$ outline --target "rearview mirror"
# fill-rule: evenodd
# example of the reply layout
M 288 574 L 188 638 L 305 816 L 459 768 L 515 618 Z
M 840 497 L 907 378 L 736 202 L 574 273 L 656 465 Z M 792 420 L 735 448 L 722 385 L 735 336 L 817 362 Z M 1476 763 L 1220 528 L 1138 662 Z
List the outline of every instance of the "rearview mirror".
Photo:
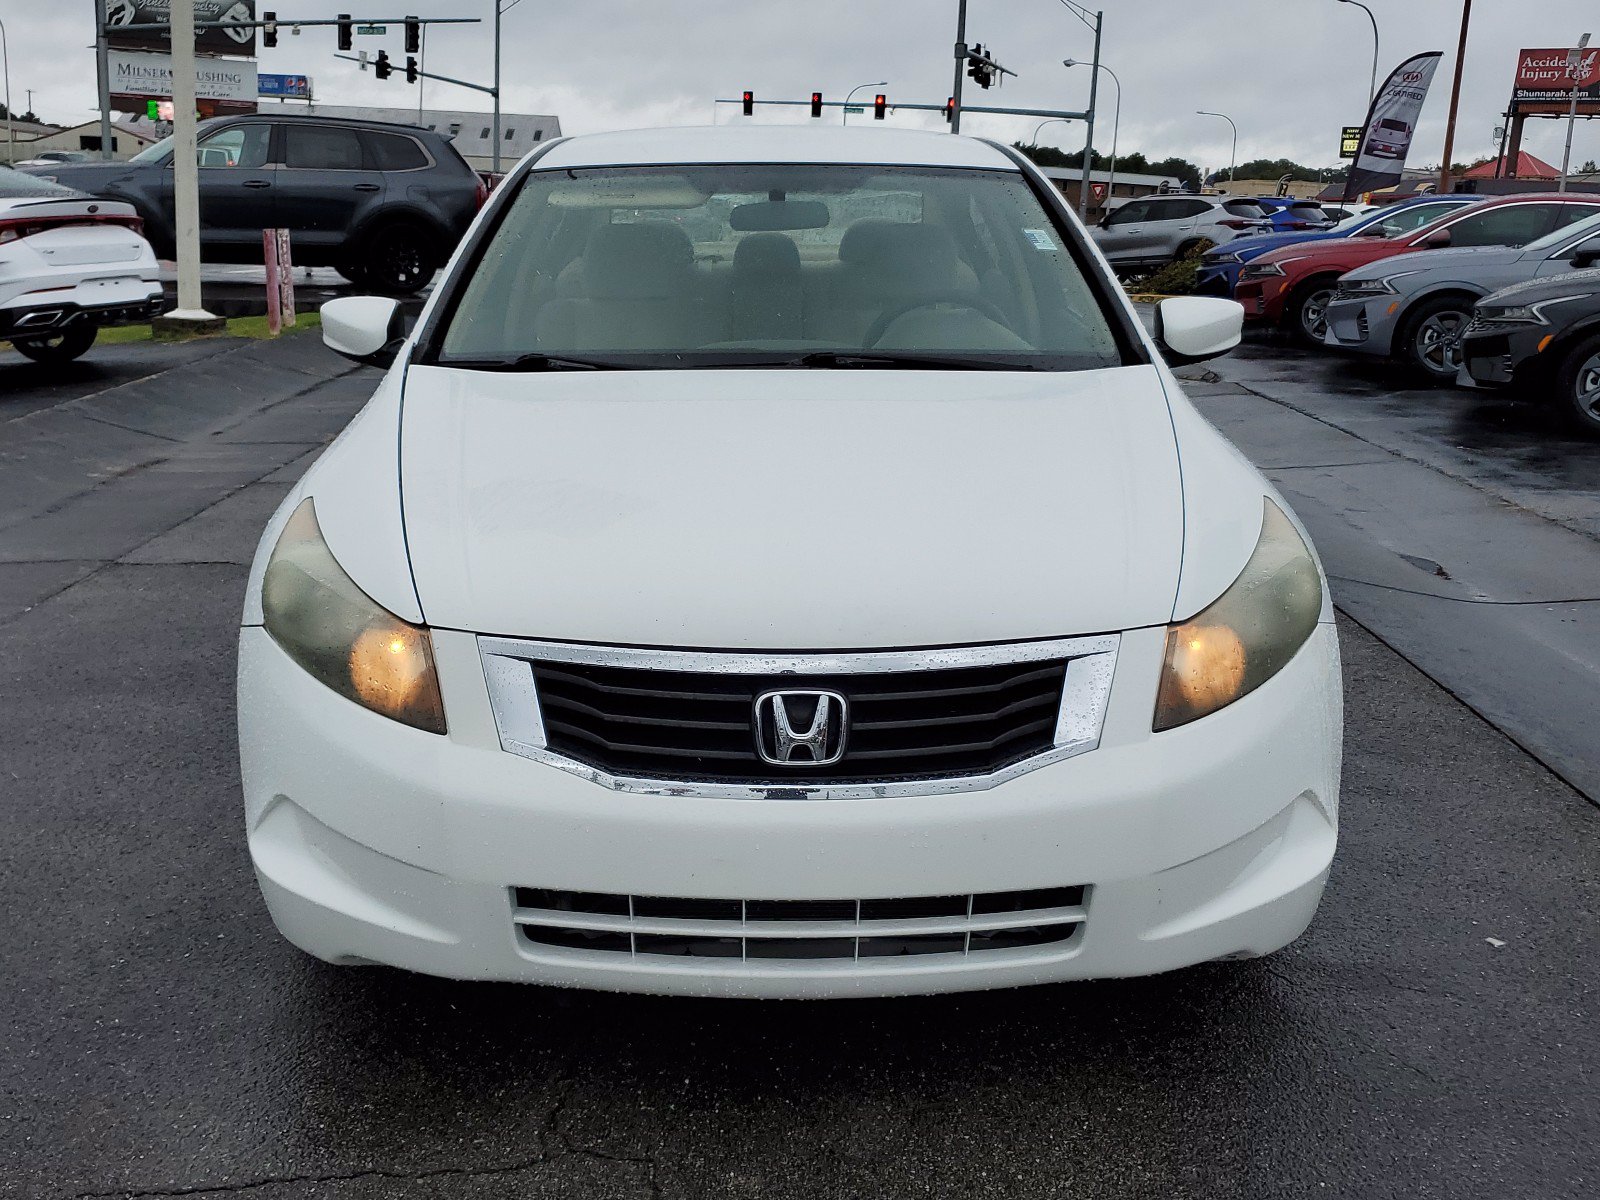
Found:
M 1589 238 L 1577 246 L 1572 253 L 1570 260 L 1574 269 L 1583 269 L 1593 266 L 1596 262 L 1600 262 L 1600 235 Z
M 766 232 L 823 228 L 829 224 L 830 214 L 825 202 L 814 200 L 769 200 L 737 205 L 729 214 L 729 227 L 738 232 Z
M 1426 249 L 1447 248 L 1452 244 L 1452 235 L 1448 229 L 1439 229 L 1427 235 L 1420 244 L 1420 248 Z
M 1171 365 L 1182 365 L 1199 362 L 1226 354 L 1241 343 L 1245 308 L 1237 302 L 1218 298 L 1186 296 L 1165 299 L 1156 306 L 1155 336 L 1161 350 Z
M 391 298 L 376 296 L 346 296 L 327 301 L 320 310 L 324 344 L 340 355 L 366 365 L 386 367 L 394 362 L 404 342 L 403 314 L 399 303 Z

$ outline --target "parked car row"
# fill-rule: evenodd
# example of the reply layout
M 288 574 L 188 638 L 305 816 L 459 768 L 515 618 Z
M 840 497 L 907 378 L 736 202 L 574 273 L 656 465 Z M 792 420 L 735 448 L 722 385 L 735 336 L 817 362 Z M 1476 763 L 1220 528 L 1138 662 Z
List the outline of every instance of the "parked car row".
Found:
M 1117 272 L 1128 273 L 1157 268 L 1215 244 L 1230 244 L 1251 236 L 1317 232 L 1330 228 L 1335 221 L 1314 201 L 1285 197 L 1236 197 L 1225 195 L 1176 194 L 1135 197 L 1109 212 L 1090 232 L 1102 252 Z
M 1212 251 L 1203 262 L 1199 285 L 1212 294 L 1230 294 L 1244 307 L 1247 322 L 1284 329 L 1306 344 L 1394 360 L 1434 382 L 1511 388 L 1534 398 L 1555 398 L 1584 429 L 1600 434 L 1600 271 L 1591 270 L 1600 260 L 1600 194 L 1533 193 L 1489 199 L 1460 196 L 1428 197 L 1319 235 L 1253 238 Z

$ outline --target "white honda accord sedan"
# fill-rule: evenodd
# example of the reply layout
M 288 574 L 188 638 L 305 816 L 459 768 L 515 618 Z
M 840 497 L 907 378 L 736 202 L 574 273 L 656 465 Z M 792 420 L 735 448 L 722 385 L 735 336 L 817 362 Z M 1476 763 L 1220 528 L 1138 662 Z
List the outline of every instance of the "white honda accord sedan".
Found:
M 949 991 L 1144 973 L 1277 951 L 1307 928 L 1335 853 L 1342 717 L 1337 640 L 1319 562 L 1284 500 L 1193 408 L 1166 363 L 1211 357 L 1238 342 L 1241 311 L 1228 300 L 1169 299 L 1148 336 L 1060 195 L 1007 146 L 936 133 L 767 127 L 600 134 L 552 142 L 523 161 L 494 194 L 408 335 L 390 300 L 351 296 L 324 307 L 324 337 L 341 354 L 390 367 L 369 403 L 290 495 L 266 528 L 248 586 L 239 648 L 239 728 L 249 850 L 272 918 L 288 940 L 321 959 L 458 977 L 703 996 L 818 997 Z

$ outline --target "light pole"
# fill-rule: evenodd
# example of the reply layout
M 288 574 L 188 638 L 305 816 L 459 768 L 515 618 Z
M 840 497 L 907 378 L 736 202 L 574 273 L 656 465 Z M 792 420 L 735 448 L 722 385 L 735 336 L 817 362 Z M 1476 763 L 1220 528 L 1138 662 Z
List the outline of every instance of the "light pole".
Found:
M 1558 191 L 1565 192 L 1567 188 L 1580 79 L 1583 56 L 1582 52 L 1587 48 L 1591 35 L 1585 32 L 1581 37 L 1575 50 L 1569 52 L 1567 64 L 1572 83 L 1571 98 L 1569 108 L 1569 120 L 1560 180 Z
M 1225 114 L 1196 109 L 1197 115 L 1204 115 L 1216 117 L 1226 120 L 1229 124 L 1233 134 L 1233 146 L 1230 159 L 1229 181 L 1231 185 L 1234 181 L 1237 155 L 1237 128 L 1233 120 Z
M 1064 123 L 1071 123 L 1071 120 L 1067 118 L 1048 118 L 1037 125 L 1030 139 L 1030 144 L 1037 145 L 1038 132 L 1046 125 L 1057 122 Z
M 14 116 L 12 112 L 10 91 L 8 45 L 4 23 L 0 21 L 0 64 L 3 64 L 7 135 L 7 165 L 15 163 Z
M 1359 0 L 1338 0 L 1338 2 L 1352 4 L 1366 12 L 1372 27 L 1373 39 L 1373 54 L 1371 74 L 1371 80 L 1369 88 L 1369 104 L 1376 94 L 1376 73 L 1378 68 L 1379 52 L 1379 34 L 1375 18 L 1370 8 Z
M 1082 63 L 1078 60 L 1068 59 L 1063 61 L 1063 65 L 1068 68 L 1078 65 L 1090 65 L 1110 76 L 1116 85 L 1116 97 L 1114 111 L 1113 140 L 1108 178 L 1107 191 L 1108 200 L 1114 196 L 1115 171 L 1118 154 L 1118 138 L 1120 126 L 1120 107 L 1121 93 L 1120 80 L 1114 72 L 1102 63 L 1096 64 Z
M 876 82 L 859 84 L 852 88 L 847 94 L 841 114 L 841 125 L 847 124 L 848 114 L 848 106 L 856 93 L 864 88 L 887 87 L 887 81 L 878 81 Z

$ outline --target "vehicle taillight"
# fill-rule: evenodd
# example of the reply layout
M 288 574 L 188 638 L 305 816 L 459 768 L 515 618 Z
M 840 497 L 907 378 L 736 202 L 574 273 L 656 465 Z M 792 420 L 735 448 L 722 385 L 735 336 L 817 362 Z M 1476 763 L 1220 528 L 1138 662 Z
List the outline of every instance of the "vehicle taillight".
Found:
M 486 202 L 490 193 L 490 190 L 487 182 L 482 175 L 478 175 L 475 193 L 475 209 L 480 209 Z
M 142 220 L 136 216 L 83 214 L 83 215 L 0 220 L 0 245 L 49 230 L 74 227 L 90 227 L 104 225 L 114 225 L 127 228 L 136 233 L 142 233 Z

